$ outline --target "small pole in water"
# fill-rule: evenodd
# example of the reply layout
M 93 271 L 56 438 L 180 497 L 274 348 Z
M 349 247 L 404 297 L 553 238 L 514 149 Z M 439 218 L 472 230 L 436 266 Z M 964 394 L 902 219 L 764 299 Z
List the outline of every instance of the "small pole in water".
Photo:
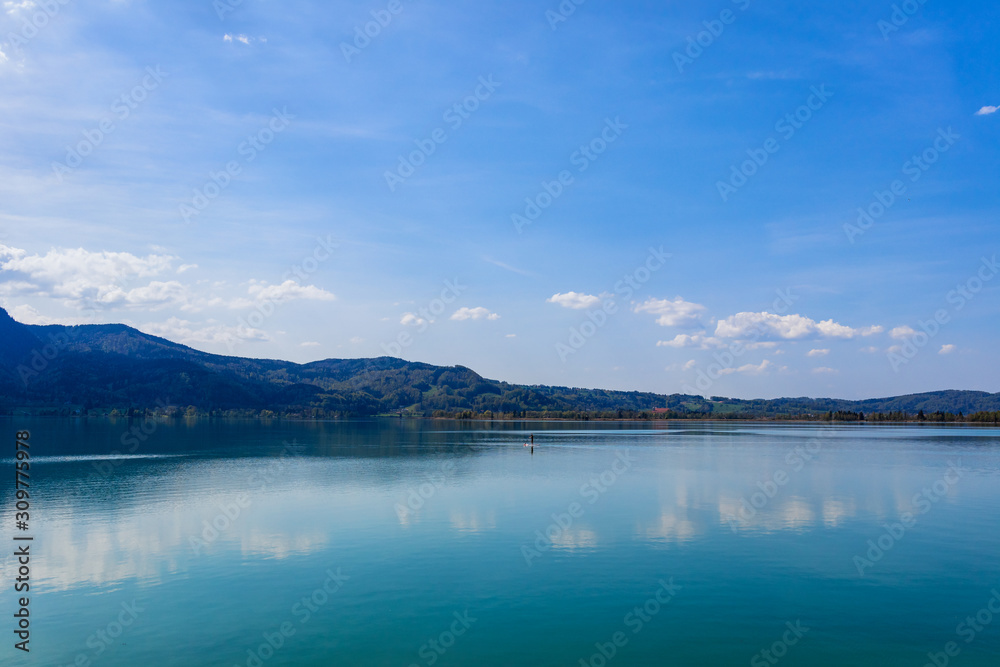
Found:
M 530 437 L 530 441 L 533 446 L 533 434 L 531 434 Z

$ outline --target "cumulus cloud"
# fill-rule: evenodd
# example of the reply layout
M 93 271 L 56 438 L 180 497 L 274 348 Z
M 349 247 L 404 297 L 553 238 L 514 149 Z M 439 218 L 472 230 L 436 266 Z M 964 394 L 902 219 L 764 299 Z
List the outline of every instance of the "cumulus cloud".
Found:
M 974 115 L 981 116 L 990 115 L 996 113 L 1000 108 L 1000 107 L 996 106 L 984 106 Z
M 889 333 L 891 338 L 899 340 L 907 339 L 917 333 L 912 327 L 905 325 L 904 326 L 894 327 Z
M 882 332 L 883 328 L 879 326 L 855 328 L 840 324 L 831 319 L 818 322 L 798 314 L 786 315 L 779 315 L 767 312 L 741 312 L 718 322 L 715 335 L 721 338 L 745 338 L 752 333 L 766 337 L 772 337 L 789 340 L 808 338 L 836 338 L 849 339 L 861 336 L 868 336 Z
M 575 309 L 583 309 L 590 308 L 599 304 L 601 300 L 599 296 L 573 292 L 572 291 L 564 294 L 557 293 L 547 300 L 548 303 L 554 303 L 566 308 Z
M 401 317 L 400 324 L 407 326 L 423 326 L 428 324 L 427 320 L 414 313 L 408 312 Z
M 294 300 L 309 300 L 332 301 L 336 299 L 335 295 L 314 285 L 301 285 L 293 280 L 287 280 L 279 285 L 269 285 L 262 281 L 251 281 L 248 290 L 251 295 L 259 301 L 267 301 L 278 303 Z
M 491 321 L 500 319 L 499 315 L 495 313 L 491 313 L 488 309 L 481 307 L 471 308 L 463 307 L 451 315 L 450 319 L 457 321 L 473 320 L 486 319 Z
M 701 314 L 706 310 L 705 306 L 687 301 L 678 296 L 674 300 L 649 298 L 646 302 L 635 307 L 634 312 L 639 313 L 648 313 L 660 316 L 655 320 L 659 325 L 669 327 L 690 327 L 698 325 Z
M 953 344 L 944 344 L 940 349 L 938 353 L 942 355 L 952 354 L 957 348 L 957 346 Z
M 142 257 L 125 252 L 89 251 L 82 248 L 70 249 L 51 249 L 45 254 L 30 254 L 25 250 L 0 244 L 0 271 L 19 275 L 27 280 L 12 280 L 23 290 L 37 295 L 64 299 L 79 305 L 86 301 L 115 305 L 128 305 L 141 304 L 144 298 L 152 296 L 159 301 L 165 289 L 173 289 L 180 283 L 159 283 L 150 290 L 138 292 L 129 288 L 134 281 L 155 277 L 170 270 L 175 257 L 164 254 L 153 254 Z
M 807 356 L 813 358 L 826 356 L 830 353 L 830 349 L 811 349 L 807 354 Z

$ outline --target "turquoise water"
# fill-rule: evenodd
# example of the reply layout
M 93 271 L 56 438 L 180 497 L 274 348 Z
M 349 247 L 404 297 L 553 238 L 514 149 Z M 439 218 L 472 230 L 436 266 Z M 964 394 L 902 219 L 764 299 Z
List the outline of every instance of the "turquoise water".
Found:
M 976 428 L 706 424 L 524 424 L 381 422 L 298 424 L 178 422 L 141 426 L 142 422 L 5 420 L 9 443 L 0 455 L 0 519 L 4 544 L 0 662 L 4 665 L 194 666 L 463 665 L 902 665 L 947 664 L 1000 665 L 1000 607 L 1000 430 Z M 31 429 L 32 475 L 31 654 L 14 650 L 13 432 Z M 522 445 L 533 432 L 535 452 Z

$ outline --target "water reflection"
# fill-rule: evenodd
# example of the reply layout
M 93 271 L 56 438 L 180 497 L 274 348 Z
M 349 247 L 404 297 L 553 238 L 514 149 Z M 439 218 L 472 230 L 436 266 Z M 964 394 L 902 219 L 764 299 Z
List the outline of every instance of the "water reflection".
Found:
M 590 599 L 595 617 L 619 618 L 658 576 L 678 576 L 694 591 L 684 614 L 709 629 L 719 606 L 701 610 L 693 600 L 728 601 L 731 585 L 748 587 L 753 608 L 771 603 L 770 616 L 786 614 L 774 591 L 805 606 L 787 580 L 792 571 L 801 587 L 853 581 L 852 557 L 888 523 L 916 509 L 915 496 L 939 482 L 954 460 L 969 470 L 946 487 L 893 557 L 913 580 L 934 581 L 941 545 L 947 545 L 951 575 L 985 579 L 999 569 L 981 554 L 1000 552 L 1000 526 L 994 510 L 1000 497 L 997 429 L 869 429 L 698 424 L 661 427 L 563 424 L 529 425 L 537 443 L 534 456 L 522 447 L 526 432 L 510 425 L 402 424 L 276 424 L 255 428 L 194 422 L 158 428 L 137 458 L 111 459 L 99 452 L 116 442 L 123 425 L 50 423 L 33 425 L 32 443 L 51 443 L 35 472 L 36 580 L 40 597 L 71 593 L 77 599 L 144 595 L 164 609 L 196 597 L 209 614 L 229 614 L 235 644 L 251 645 L 294 600 L 281 597 L 331 567 L 343 565 L 354 577 L 336 602 L 347 611 L 307 630 L 348 645 L 357 636 L 366 651 L 386 650 L 386 637 L 407 634 L 413 623 L 478 604 L 494 611 L 538 605 L 550 625 L 588 622 L 573 606 L 577 583 L 618 577 L 622 600 L 603 588 Z M 72 629 L 69 656 L 99 623 L 81 602 L 58 627 Z M 584 509 L 569 526 L 551 530 L 550 545 L 527 565 L 520 549 L 537 543 L 574 502 Z M 600 494 L 583 493 L 625 450 L 636 462 Z M 400 641 L 396 663 L 412 663 L 415 647 L 441 628 L 418 626 L 419 634 Z M 476 628 L 480 636 L 510 642 L 501 629 L 517 622 L 495 619 Z M 0 487 L 0 523 L 12 525 L 12 488 Z M 267 614 L 257 609 L 259 601 L 231 590 L 265 590 L 276 600 Z M 174 637 L 199 632 L 186 615 L 169 619 Z M 221 653 L 201 664 L 238 664 L 239 646 L 233 655 Z M 824 443 L 808 461 L 796 453 L 813 438 Z M 652 642 L 660 647 L 684 633 L 674 627 Z M 888 556 L 873 576 L 893 574 Z M 290 441 L 296 443 L 293 455 L 276 459 Z M 745 610 L 738 624 L 755 615 Z M 50 606 L 70 605 L 61 597 Z

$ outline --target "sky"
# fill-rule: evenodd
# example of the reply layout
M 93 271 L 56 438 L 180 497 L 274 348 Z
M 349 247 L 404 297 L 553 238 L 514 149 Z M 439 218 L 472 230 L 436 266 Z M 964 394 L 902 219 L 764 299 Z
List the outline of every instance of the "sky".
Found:
M 209 352 L 297 361 L 386 356 L 471 369 L 507 382 L 757 398 L 796 396 L 867 398 L 945 389 L 997 390 L 1000 232 L 1000 8 L 989 2 L 799 2 L 743 0 L 675 3 L 595 0 L 477 2 L 468 6 L 431 0 L 287 1 L 14 0 L 0 8 L 0 306 L 29 324 L 121 323 Z

